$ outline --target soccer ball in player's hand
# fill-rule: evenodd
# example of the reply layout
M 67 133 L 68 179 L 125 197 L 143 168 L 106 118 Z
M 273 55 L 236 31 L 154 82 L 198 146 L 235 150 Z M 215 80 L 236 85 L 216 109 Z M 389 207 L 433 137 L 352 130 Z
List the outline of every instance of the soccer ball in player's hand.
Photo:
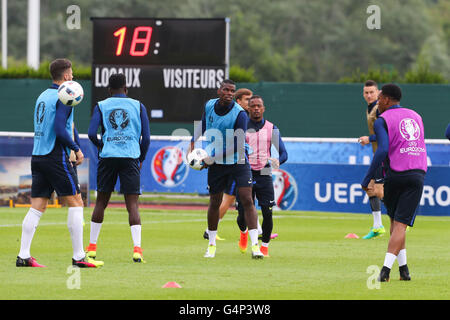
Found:
M 187 155 L 187 160 L 190 167 L 196 170 L 200 170 L 203 166 L 204 164 L 203 160 L 208 157 L 208 155 L 205 150 L 200 148 L 197 148 L 193 150 Z
M 82 87 L 78 82 L 74 81 L 66 81 L 59 86 L 58 91 L 58 97 L 60 101 L 64 104 L 68 106 L 73 106 L 71 107 L 78 105 L 82 100 L 84 96 L 84 92 Z

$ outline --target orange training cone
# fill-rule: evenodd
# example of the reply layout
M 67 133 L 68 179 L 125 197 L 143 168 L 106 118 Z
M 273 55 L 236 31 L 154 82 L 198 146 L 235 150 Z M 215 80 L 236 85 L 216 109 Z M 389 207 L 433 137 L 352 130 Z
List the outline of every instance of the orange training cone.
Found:
M 161 287 L 163 288 L 181 288 L 181 286 L 176 282 L 167 282 L 166 284 Z
M 359 236 L 353 233 L 350 233 L 346 235 L 345 238 L 350 239 L 358 239 L 359 237 Z

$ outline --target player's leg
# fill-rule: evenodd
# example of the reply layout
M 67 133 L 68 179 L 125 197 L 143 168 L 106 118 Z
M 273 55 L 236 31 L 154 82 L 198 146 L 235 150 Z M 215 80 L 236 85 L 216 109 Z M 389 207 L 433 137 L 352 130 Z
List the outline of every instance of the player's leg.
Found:
M 248 226 L 248 231 L 252 247 L 252 257 L 257 258 L 262 258 L 263 256 L 258 246 L 258 240 L 257 217 L 257 212 L 253 202 L 252 195 L 252 186 L 248 187 L 238 187 L 237 193 L 238 191 L 240 201 L 242 204 L 246 221 Z
M 249 235 L 252 246 L 252 258 L 256 258 L 259 259 L 264 257 L 260 250 L 258 244 L 258 238 L 257 219 L 258 217 L 253 198 L 253 181 L 251 169 L 250 164 L 246 163 L 244 164 L 237 164 L 232 166 L 232 174 L 235 180 L 236 180 L 237 194 L 239 196 L 239 200 L 243 206 L 245 218 L 248 228 Z
M 50 175 L 50 179 L 55 190 L 58 195 L 68 206 L 68 213 L 67 224 L 71 238 L 73 251 L 72 262 L 73 265 L 84 268 L 89 267 L 95 267 L 103 265 L 102 261 L 94 262 L 93 260 L 88 262 L 86 256 L 83 246 L 83 226 L 84 220 L 83 216 L 84 212 L 84 205 L 81 196 L 78 179 L 66 153 L 63 152 L 61 161 L 48 163 L 53 166 Z
M 208 178 L 207 178 L 210 197 L 207 213 L 208 235 L 209 242 L 208 244 L 208 248 L 204 256 L 204 257 L 209 258 L 214 258 L 216 250 L 216 238 L 218 226 L 219 219 L 220 215 L 219 210 L 223 197 L 223 191 L 225 190 L 229 176 L 230 169 L 229 166 L 216 164 L 212 164 L 208 169 Z
M 68 215 L 67 224 L 71 238 L 73 251 L 72 262 L 73 265 L 84 268 L 93 268 L 104 265 L 102 261 L 95 261 L 92 259 L 86 259 L 86 254 L 83 248 L 83 202 L 78 188 L 78 193 L 74 195 L 67 195 L 67 196 L 59 194 L 68 207 Z
M 142 229 L 139 208 L 140 184 L 140 164 L 138 159 L 117 159 L 120 164 L 119 170 L 120 188 L 120 192 L 124 194 L 125 202 L 129 217 L 129 222 L 133 245 L 133 262 L 145 262 L 143 255 L 141 244 L 141 235 Z
M 138 204 L 139 198 L 139 194 L 124 194 L 127 211 L 129 215 L 129 222 L 133 244 L 133 262 L 141 262 L 145 263 L 142 250 L 141 243 L 141 236 L 142 230 Z
M 236 221 L 240 230 L 240 237 L 238 245 L 241 252 L 244 253 L 247 251 L 248 241 L 248 230 L 245 218 L 244 208 L 239 200 L 239 196 L 237 196 L 238 202 L 238 207 L 237 205 L 238 212 L 237 219 Z
M 97 195 L 94 209 L 91 217 L 90 228 L 90 237 L 89 244 L 86 248 L 86 253 L 89 258 L 96 259 L 97 243 L 104 218 L 104 213 L 108 205 L 118 177 L 118 173 L 117 162 L 112 158 L 100 158 L 98 162 L 97 171 Z
M 218 193 L 210 194 L 210 200 L 207 213 L 208 233 L 209 245 L 205 257 L 212 258 L 215 256 L 216 246 L 216 238 L 219 219 L 219 210 L 223 195 L 223 192 Z
M 265 256 L 269 256 L 268 249 L 271 238 L 273 227 L 273 223 L 272 208 L 271 206 L 263 205 L 261 207 L 263 219 L 262 228 L 263 231 L 262 236 L 262 241 L 260 250 Z
M 222 219 L 230 207 L 234 204 L 236 200 L 235 191 L 236 190 L 235 185 L 235 181 L 231 179 L 229 179 L 228 183 L 227 181 L 227 186 L 223 194 L 223 196 L 221 204 L 219 210 L 219 224 Z M 207 227 L 204 233 L 203 236 L 204 239 L 209 239 L 208 228 Z M 216 240 L 222 241 L 226 239 L 222 238 L 217 234 L 216 236 Z
M 111 192 L 105 192 L 97 191 L 97 196 L 95 206 L 91 217 L 90 228 L 90 235 L 89 244 L 86 248 L 86 255 L 91 258 L 95 259 L 96 255 L 97 243 L 101 229 L 104 218 L 104 212 L 109 202 L 111 196 Z
M 363 237 L 363 239 L 371 239 L 376 237 L 384 233 L 385 233 L 385 229 L 382 224 L 381 213 L 381 199 L 377 196 L 379 193 L 380 184 L 376 184 L 374 179 L 372 179 L 369 184 L 367 194 L 369 197 L 369 201 L 372 213 L 373 219 L 373 225 L 368 234 Z
M 26 215 L 22 223 L 22 230 L 20 246 L 20 250 L 16 260 L 16 266 L 21 267 L 25 266 L 36 267 L 45 267 L 45 266 L 38 264 L 36 260 L 32 257 L 30 251 L 33 238 L 41 217 L 44 212 L 49 199 L 47 198 L 32 198 L 32 202 L 31 206 Z
M 399 262 L 400 280 L 410 280 L 409 271 L 406 262 L 406 230 L 408 226 L 413 226 L 415 218 L 422 194 L 424 176 L 407 176 L 398 178 L 394 183 L 390 182 L 385 184 L 385 204 L 388 198 L 387 204 L 388 212 L 392 210 L 391 201 L 395 203 L 395 210 L 392 217 L 393 222 L 391 226 L 391 234 L 385 259 L 384 265 L 379 277 L 380 281 L 389 281 L 389 273 L 396 258 Z M 389 193 L 393 188 L 397 188 L 396 199 L 391 199 Z
M 219 210 L 219 219 L 221 220 L 232 205 L 234 205 L 236 201 L 236 184 L 235 180 L 231 179 L 227 182 L 227 187 L 223 195 L 222 203 L 221 204 Z
M 269 255 L 268 249 L 270 241 L 272 237 L 273 223 L 272 208 L 275 203 L 274 198 L 274 191 L 272 179 L 272 175 L 255 175 L 254 173 L 253 177 L 255 181 L 253 188 L 254 193 L 256 197 L 261 208 L 263 218 L 262 229 L 262 235 L 261 239 L 262 241 L 260 250 L 264 255 L 268 257 Z
M 37 263 L 30 253 L 32 241 L 42 215 L 45 211 L 50 197 L 53 192 L 53 189 L 44 172 L 41 163 L 43 162 L 33 158 L 31 162 L 32 175 L 31 206 L 23 220 L 20 246 L 20 250 L 16 260 L 16 266 L 19 267 L 45 267 Z

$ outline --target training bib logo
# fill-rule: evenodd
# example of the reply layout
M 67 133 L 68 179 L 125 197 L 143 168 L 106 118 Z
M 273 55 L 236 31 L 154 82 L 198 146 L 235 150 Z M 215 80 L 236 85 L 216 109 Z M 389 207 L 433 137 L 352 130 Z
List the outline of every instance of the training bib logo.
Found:
M 399 126 L 400 132 L 403 138 L 408 141 L 414 141 L 419 139 L 420 137 L 420 128 L 416 121 L 414 119 L 406 118 L 401 120 Z
M 272 178 L 274 190 L 275 206 L 272 208 L 275 210 L 290 210 L 296 202 L 298 194 L 298 190 L 296 182 L 292 175 L 291 175 L 286 171 L 279 169 L 272 171 Z
M 44 102 L 40 102 L 37 107 L 36 114 L 36 120 L 37 124 L 42 124 L 45 114 L 45 104 Z
M 110 113 L 109 118 L 109 122 L 114 130 L 123 129 L 127 127 L 129 123 L 129 119 L 128 114 L 124 109 L 115 109 Z
M 177 147 L 171 146 L 160 148 L 157 152 L 156 152 L 152 160 L 151 165 L 152 174 L 157 183 L 165 187 L 175 187 L 182 183 L 186 178 L 188 173 L 187 166 L 183 160 L 183 151 Z

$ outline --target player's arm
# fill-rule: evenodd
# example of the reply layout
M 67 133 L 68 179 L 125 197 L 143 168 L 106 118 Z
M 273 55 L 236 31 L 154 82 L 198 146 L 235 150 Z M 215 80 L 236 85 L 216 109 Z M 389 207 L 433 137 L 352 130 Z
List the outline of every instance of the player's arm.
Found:
M 56 137 L 63 146 L 67 147 L 76 152 L 80 150 L 79 146 L 73 140 L 70 134 L 66 130 L 66 124 L 69 117 L 73 109 L 72 107 L 64 105 L 58 100 L 56 105 L 55 124 L 55 128 L 54 126 Z
M 79 134 L 75 126 L 74 127 L 74 140 L 77 145 L 81 148 L 80 137 L 79 139 Z
M 196 125 L 195 127 L 194 125 L 194 133 L 192 139 L 191 138 L 190 148 L 188 151 L 188 153 L 194 149 L 195 142 L 205 133 L 206 129 L 206 122 L 205 113 L 203 113 L 202 116 L 201 122 L 201 126 Z
M 378 148 L 373 158 L 372 162 L 366 175 L 361 184 L 366 191 L 368 185 L 370 181 L 374 176 L 376 171 L 388 155 L 389 147 L 389 138 L 384 119 L 380 118 L 375 121 L 374 126 L 374 130 L 377 137 L 378 144 Z
M 74 141 L 71 136 L 66 129 L 66 124 L 68 119 L 70 115 L 74 108 L 69 106 L 65 105 L 58 100 L 56 106 L 55 123 L 54 127 L 57 140 L 65 147 L 67 147 L 74 151 L 77 159 L 76 161 L 76 165 L 83 163 L 84 156 L 80 148 Z
M 363 146 L 373 142 L 376 142 L 377 140 L 376 134 L 373 134 L 369 136 L 362 136 L 358 138 L 358 143 L 359 143 Z
M 145 159 L 147 153 L 149 148 L 150 142 L 150 129 L 148 117 L 145 106 L 141 103 L 141 111 L 140 115 L 141 119 L 141 135 L 142 137 L 140 143 L 140 151 L 141 151 L 139 159 L 140 163 L 142 164 Z
M 102 141 L 98 139 L 97 135 L 98 131 L 99 126 L 100 127 L 102 119 L 100 110 L 97 104 L 94 108 L 94 110 L 91 118 L 89 127 L 88 132 L 88 136 L 91 142 L 99 149 L 100 149 L 104 146 L 103 145 Z
M 280 157 L 278 159 L 272 158 L 269 159 L 272 161 L 272 166 L 277 170 L 279 166 L 287 161 L 288 157 L 287 151 L 281 136 L 279 129 L 275 126 L 273 128 L 272 139 L 272 143 L 278 152 L 279 156 Z

